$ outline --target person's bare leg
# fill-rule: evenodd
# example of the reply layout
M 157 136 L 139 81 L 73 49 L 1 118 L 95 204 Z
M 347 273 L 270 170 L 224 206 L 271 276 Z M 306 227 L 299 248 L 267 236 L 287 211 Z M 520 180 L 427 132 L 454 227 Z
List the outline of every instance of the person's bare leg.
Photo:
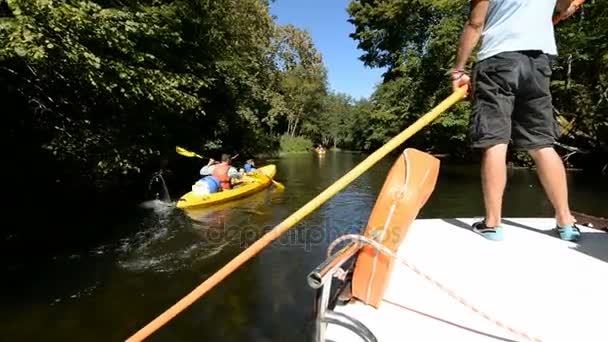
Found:
M 567 184 L 565 168 L 560 157 L 552 147 L 549 147 L 528 151 L 534 160 L 537 167 L 537 173 L 547 195 L 555 210 L 556 218 L 558 226 L 570 225 L 574 223 L 574 219 L 569 209 Z
M 507 180 L 506 165 L 506 160 L 507 144 L 498 144 L 484 150 L 482 155 L 481 170 L 482 188 L 484 196 L 485 212 L 486 210 L 485 222 L 486 226 L 491 227 L 499 226 L 501 222 L 502 200 Z

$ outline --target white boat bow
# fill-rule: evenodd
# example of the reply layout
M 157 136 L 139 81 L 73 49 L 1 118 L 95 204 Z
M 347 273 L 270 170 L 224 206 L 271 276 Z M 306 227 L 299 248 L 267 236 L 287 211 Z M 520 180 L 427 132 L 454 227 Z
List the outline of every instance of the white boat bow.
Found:
M 359 334 L 338 324 L 323 324 L 335 312 L 354 319 L 367 328 L 373 336 L 366 339 L 383 342 L 394 341 L 526 341 L 525 335 L 509 330 L 509 326 L 537 341 L 608 341 L 608 234 L 581 225 L 582 238 L 577 242 L 562 241 L 553 230 L 556 220 L 545 218 L 518 218 L 504 219 L 505 237 L 503 241 L 490 241 L 475 233 L 470 228 L 473 218 L 456 219 L 416 219 L 410 228 L 407 236 L 397 251 L 399 257 L 414 265 L 450 291 L 452 295 L 399 262 L 395 263 L 381 304 L 377 309 L 354 298 L 344 304 L 333 305 L 329 299 L 329 292 L 320 287 L 318 297 L 318 338 L 322 341 L 351 342 L 367 340 Z M 470 305 L 481 311 L 476 313 Z

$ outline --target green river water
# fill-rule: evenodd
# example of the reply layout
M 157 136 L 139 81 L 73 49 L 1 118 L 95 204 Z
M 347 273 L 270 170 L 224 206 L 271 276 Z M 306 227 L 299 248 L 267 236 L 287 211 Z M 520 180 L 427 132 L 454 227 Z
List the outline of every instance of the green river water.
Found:
M 128 219 L 116 222 L 117 230 L 124 232 L 107 242 L 80 253 L 57 253 L 38 263 L 36 268 L 7 265 L 3 271 L 3 283 L 11 282 L 10 291 L 4 291 L 0 308 L 0 329 L 3 341 L 123 341 L 190 291 L 266 231 L 281 221 L 363 160 L 363 153 L 330 152 L 322 159 L 313 154 L 296 154 L 273 161 L 278 167 L 277 177 L 287 188 L 282 192 L 269 189 L 235 203 L 188 214 L 172 207 L 150 202 L 147 208 L 133 208 L 133 213 Z M 365 223 L 394 158 L 387 157 L 249 262 L 151 337 L 148 341 L 311 341 L 314 292 L 307 285 L 305 275 L 323 260 L 329 243 L 343 233 L 358 232 Z M 419 217 L 469 217 L 482 215 L 478 166 L 446 166 L 442 167 L 435 191 Z M 533 171 L 522 169 L 509 170 L 509 183 L 504 201 L 504 216 L 552 216 L 551 208 Z M 608 186 L 606 178 L 594 178 L 578 172 L 569 172 L 572 207 L 579 212 L 608 215 Z

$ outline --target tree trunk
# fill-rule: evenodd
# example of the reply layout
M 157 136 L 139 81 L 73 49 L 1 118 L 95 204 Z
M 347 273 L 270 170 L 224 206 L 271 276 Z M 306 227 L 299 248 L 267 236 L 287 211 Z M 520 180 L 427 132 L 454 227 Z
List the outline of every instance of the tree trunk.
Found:
M 570 86 L 570 82 L 572 66 L 572 61 L 573 57 L 571 53 L 568 57 L 567 62 L 567 69 L 565 85 L 565 90 L 568 91 Z
M 295 137 L 296 129 L 297 131 L 297 126 L 299 122 L 299 118 L 297 117 L 296 117 L 292 125 L 292 131 L 290 132 L 290 136 L 293 137 Z
M 295 135 L 296 130 L 298 122 L 298 117 L 293 118 L 292 116 L 292 118 L 288 118 L 288 122 L 287 133 L 290 137 L 294 137 Z

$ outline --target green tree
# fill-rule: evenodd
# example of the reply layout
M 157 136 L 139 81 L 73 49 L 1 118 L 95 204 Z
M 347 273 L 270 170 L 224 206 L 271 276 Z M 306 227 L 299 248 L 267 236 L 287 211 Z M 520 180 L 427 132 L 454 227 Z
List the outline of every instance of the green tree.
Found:
M 468 15 L 470 1 L 422 0 L 389 0 L 380 2 L 372 0 L 353 0 L 347 8 L 356 30 L 350 35 L 364 52 L 360 58 L 365 65 L 372 67 L 387 67 L 384 80 L 372 96 L 372 108 L 369 112 L 368 122 L 370 129 L 365 145 L 373 148 L 385 142 L 413 122 L 452 92 L 447 74 L 454 63 L 460 34 Z M 556 30 L 558 47 L 560 54 L 556 62 L 552 86 L 555 106 L 564 128 L 563 142 L 580 147 L 590 153 L 576 155 L 570 159 L 571 165 L 587 165 L 592 168 L 605 168 L 607 151 L 606 86 L 607 37 L 605 33 L 606 21 L 606 2 L 592 1 L 586 4 L 583 10 L 567 21 L 560 23 Z M 447 153 L 466 160 L 471 154 L 468 144 L 468 116 L 471 110 L 469 101 L 462 101 L 445 113 L 429 127 L 416 135 L 407 143 L 432 152 Z M 474 57 L 468 66 L 475 62 Z
M 369 124 L 372 130 L 367 138 L 367 145 L 374 148 L 384 143 L 414 122 L 437 103 L 450 94 L 451 88 L 446 75 L 453 63 L 459 37 L 466 15 L 467 1 L 440 1 L 392 0 L 381 2 L 369 0 L 357 0 L 350 3 L 348 10 L 351 16 L 350 22 L 355 25 L 355 31 L 350 36 L 359 42 L 357 46 L 365 52 L 361 58 L 365 65 L 372 67 L 384 67 L 388 69 L 384 77 L 384 81 L 372 96 L 373 109 L 370 113 Z M 431 151 L 463 155 L 466 149 L 462 143 L 466 141 L 467 114 L 468 102 L 462 102 L 446 113 L 429 128 L 416 135 L 408 144 Z
M 324 146 L 332 146 L 335 148 L 340 144 L 344 142 L 348 136 L 349 122 L 352 118 L 353 100 L 349 95 L 342 93 L 330 93 L 325 99 L 324 107 L 318 119 L 317 126 L 318 138 Z
M 370 114 L 373 110 L 373 103 L 368 99 L 361 99 L 354 102 L 350 110 L 351 114 L 346 126 L 346 136 L 342 145 L 347 148 L 355 150 L 370 150 L 372 146 L 367 138 L 371 135 L 370 118 Z
M 574 18 L 560 23 L 556 29 L 559 55 L 554 66 L 554 72 L 552 86 L 555 107 L 562 125 L 563 142 L 579 148 L 587 153 L 574 155 L 568 159 L 569 164 L 608 172 L 608 37 L 605 29 L 608 24 L 608 3 L 604 1 L 591 1 L 586 3 L 582 10 Z
M 151 1 L 147 0 L 58 2 L 38 0 L 8 0 L 0 15 L 0 39 L 5 43 L 0 49 L 0 80 L 5 88 L 0 97 L 6 109 L 6 124 L 3 129 L 10 145 L 19 146 L 21 151 L 10 155 L 7 163 L 23 163 L 20 156 L 29 155 L 33 168 L 45 166 L 45 182 L 66 192 L 69 185 L 73 191 L 84 191 L 93 183 L 100 189 L 108 189 L 140 179 L 142 174 L 158 167 L 159 158 L 181 145 L 209 154 L 221 151 L 239 151 L 244 155 L 278 148 L 278 139 L 273 133 L 287 109 L 300 108 L 296 113 L 300 119 L 310 106 L 307 101 L 301 109 L 294 100 L 296 90 L 275 57 L 277 26 L 268 11 L 268 2 L 259 0 L 175 1 Z M 294 76 L 303 73 L 305 78 L 325 80 L 322 62 L 310 39 L 298 43 L 300 63 L 289 69 Z
M 274 56 L 277 67 L 280 72 L 278 86 L 281 98 L 276 98 L 274 112 L 281 109 L 286 120 L 286 132 L 289 136 L 293 137 L 300 133 L 301 127 L 311 128 L 315 125 L 306 125 L 307 118 L 315 117 L 322 108 L 322 102 L 326 92 L 326 71 L 320 54 L 316 50 L 309 33 L 290 25 L 282 27 L 277 27 L 275 37 L 275 49 Z

